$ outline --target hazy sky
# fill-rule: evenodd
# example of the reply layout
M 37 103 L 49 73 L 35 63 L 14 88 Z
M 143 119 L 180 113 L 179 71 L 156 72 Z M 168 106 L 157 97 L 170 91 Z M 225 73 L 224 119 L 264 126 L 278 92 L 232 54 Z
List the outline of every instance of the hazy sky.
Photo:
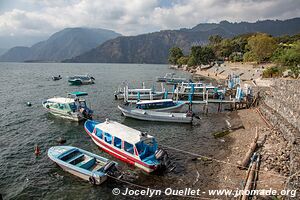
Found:
M 224 20 L 235 22 L 246 21 L 254 21 L 266 19 L 284 19 L 298 17 L 300 16 L 300 0 L 172 0 L 69 0 L 0 0 L 0 48 L 5 48 L 17 45 L 29 45 L 37 40 L 43 39 L 55 32 L 67 27 L 79 27 L 79 26 L 111 29 L 124 35 L 134 35 L 142 33 L 157 31 L 163 29 L 176 29 L 184 27 L 188 28 L 204 22 L 218 22 Z

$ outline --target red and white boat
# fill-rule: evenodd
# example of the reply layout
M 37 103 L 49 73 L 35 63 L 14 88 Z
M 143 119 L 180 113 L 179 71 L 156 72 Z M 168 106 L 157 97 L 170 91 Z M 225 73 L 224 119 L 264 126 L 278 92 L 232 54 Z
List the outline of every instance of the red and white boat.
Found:
M 158 145 L 154 137 L 152 136 L 134 129 L 126 126 L 117 122 L 113 121 L 107 119 L 105 122 L 98 122 L 91 120 L 87 120 L 84 125 L 85 130 L 96 144 L 100 147 L 105 151 L 119 159 L 125 162 L 140 168 L 149 173 L 158 170 L 162 170 L 167 168 L 170 164 L 170 162 L 167 154 L 164 150 L 158 149 Z

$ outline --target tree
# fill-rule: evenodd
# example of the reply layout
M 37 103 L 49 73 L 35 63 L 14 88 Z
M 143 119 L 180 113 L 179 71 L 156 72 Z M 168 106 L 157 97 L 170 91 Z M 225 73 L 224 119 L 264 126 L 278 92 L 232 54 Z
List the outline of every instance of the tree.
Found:
M 212 35 L 210 36 L 209 37 L 209 41 L 211 45 L 215 45 L 220 43 L 223 39 L 221 36 L 217 35 Z
M 189 58 L 190 57 L 183 56 L 181 57 L 177 60 L 177 62 L 179 66 L 186 65 L 187 65 Z
M 191 52 L 190 57 L 188 63 L 189 66 L 194 65 L 192 66 L 198 65 L 205 64 L 205 65 L 210 63 L 211 62 L 215 59 L 215 55 L 211 47 L 207 46 L 203 47 L 199 46 L 194 46 L 191 48 Z
M 182 50 L 178 47 L 174 47 L 170 49 L 169 54 L 169 63 L 174 64 L 172 65 L 177 65 L 178 63 L 178 59 L 182 57 L 183 55 L 183 54 Z
M 272 37 L 268 35 L 264 34 L 258 34 L 249 38 L 248 37 L 248 42 L 247 46 L 249 50 L 249 55 L 250 53 L 251 57 L 255 59 L 254 61 L 261 62 L 269 61 L 272 55 L 276 49 L 277 47 L 276 40 Z

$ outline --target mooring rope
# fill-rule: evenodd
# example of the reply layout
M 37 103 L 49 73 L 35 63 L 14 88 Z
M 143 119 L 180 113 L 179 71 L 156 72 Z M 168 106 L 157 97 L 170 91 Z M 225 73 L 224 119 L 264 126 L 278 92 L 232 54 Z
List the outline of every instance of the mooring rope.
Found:
M 246 168 L 241 165 L 228 162 L 217 159 L 212 157 L 206 156 L 199 154 L 183 150 L 173 147 L 165 145 L 160 145 L 169 149 L 170 149 L 187 154 L 188 154 L 199 157 L 209 160 L 215 161 L 216 162 L 233 166 L 239 168 L 243 169 Z M 288 179 L 289 177 L 284 176 L 277 174 L 274 173 L 269 171 L 264 171 L 256 170 L 254 171 L 264 173 L 279 177 L 284 179 Z

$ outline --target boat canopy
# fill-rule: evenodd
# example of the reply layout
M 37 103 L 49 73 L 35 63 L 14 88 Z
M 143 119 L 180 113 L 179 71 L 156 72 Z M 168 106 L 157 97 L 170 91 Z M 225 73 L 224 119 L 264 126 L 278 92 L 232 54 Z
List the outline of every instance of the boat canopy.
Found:
M 58 103 L 62 104 L 73 103 L 74 101 L 74 99 L 70 98 L 58 97 L 54 97 L 56 98 L 51 98 L 46 101 L 49 102 Z
M 145 104 L 156 103 L 173 102 L 173 100 L 171 99 L 161 99 L 159 100 L 150 100 L 137 102 L 137 105 Z
M 150 92 L 153 90 L 151 89 L 128 89 L 129 92 Z
M 149 138 L 153 138 L 153 136 L 147 134 L 143 134 L 142 132 L 132 128 L 126 126 L 114 121 L 111 121 L 107 119 L 105 122 L 97 124 L 94 128 L 99 129 L 103 131 L 112 135 L 132 144 L 135 144 L 141 141 L 145 140 Z
M 86 92 L 82 92 L 78 91 L 76 92 L 72 92 L 68 94 L 70 95 L 78 97 L 82 96 L 86 96 L 89 94 Z

